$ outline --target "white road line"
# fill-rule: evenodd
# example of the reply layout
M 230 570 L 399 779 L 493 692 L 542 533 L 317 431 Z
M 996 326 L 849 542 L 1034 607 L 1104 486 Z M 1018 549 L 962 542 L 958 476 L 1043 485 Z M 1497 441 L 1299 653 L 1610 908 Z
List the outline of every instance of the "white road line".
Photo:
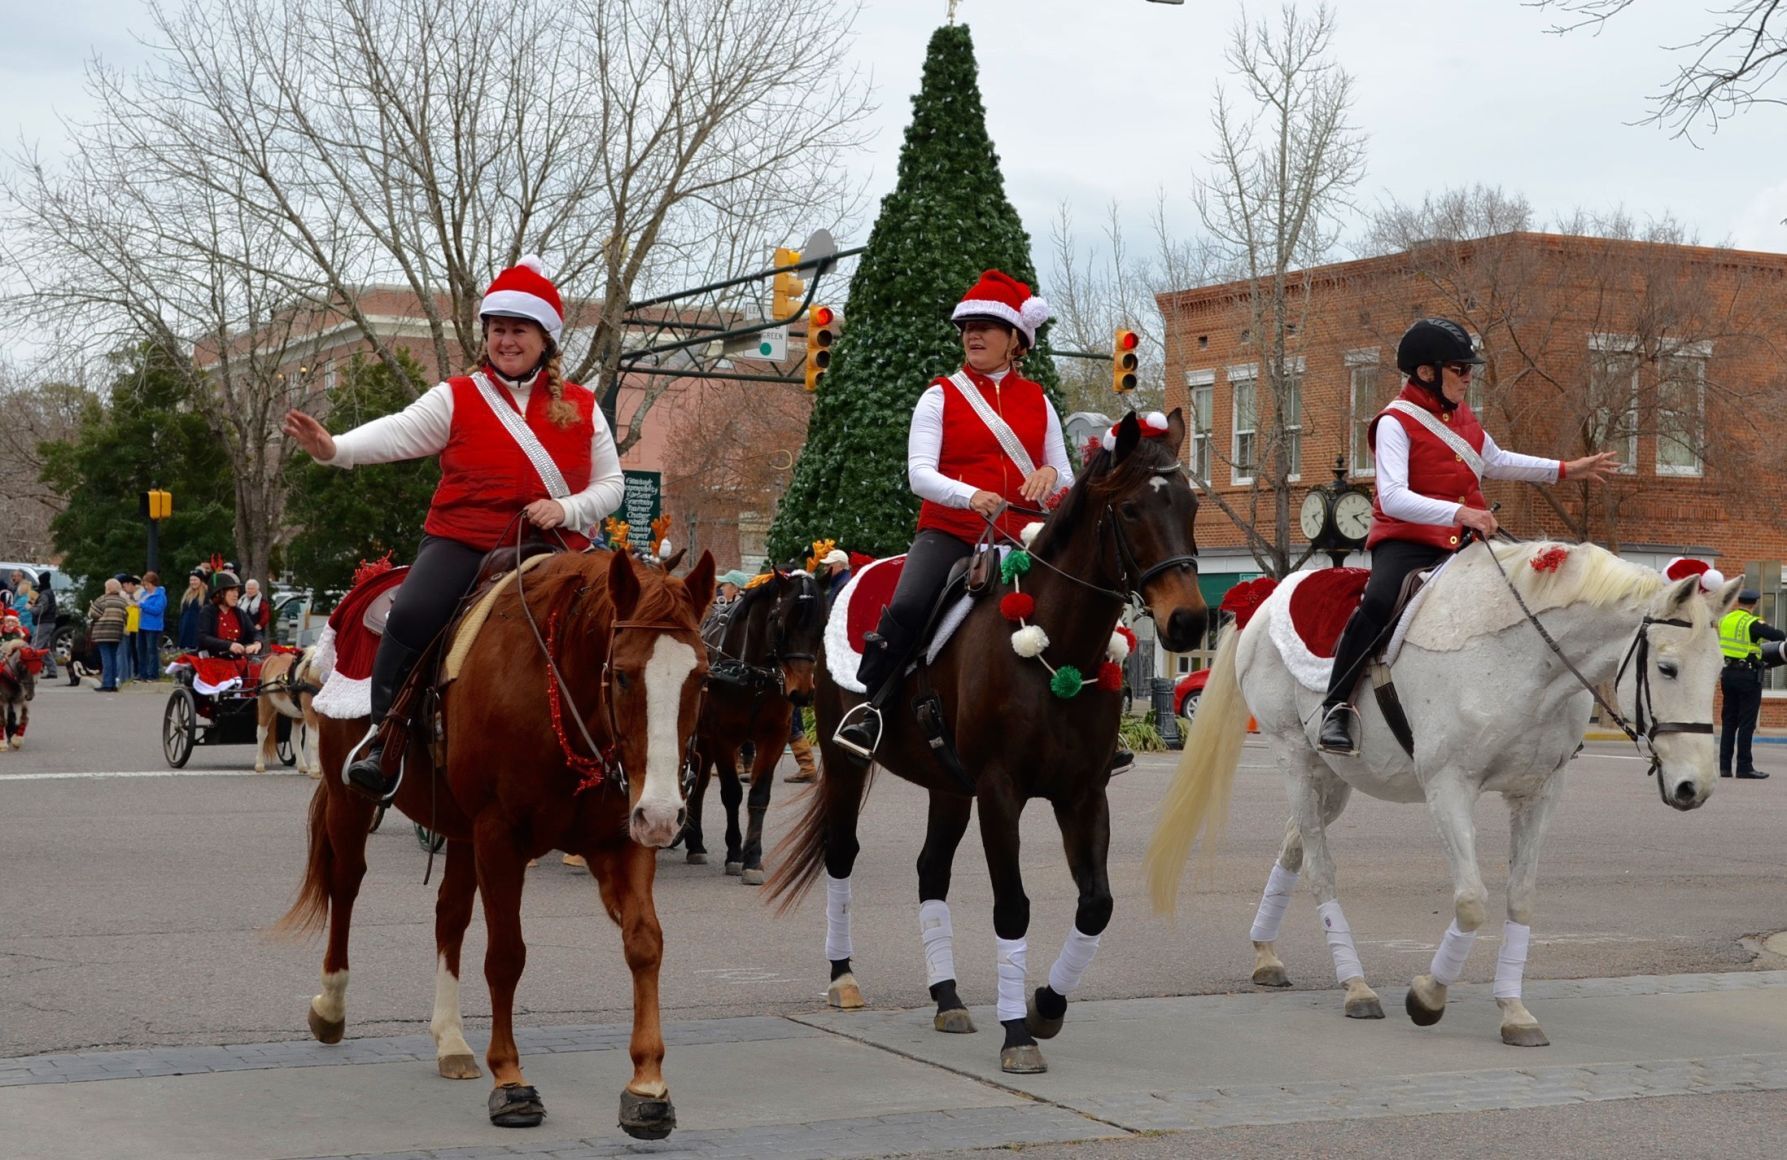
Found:
M 256 773 L 250 770 L 172 769 L 137 771 L 36 772 L 9 774 L 0 769 L 0 784 L 13 781 L 108 779 L 130 779 L 176 777 L 246 777 L 303 776 L 297 769 L 281 769 L 276 771 L 270 770 L 266 773 Z

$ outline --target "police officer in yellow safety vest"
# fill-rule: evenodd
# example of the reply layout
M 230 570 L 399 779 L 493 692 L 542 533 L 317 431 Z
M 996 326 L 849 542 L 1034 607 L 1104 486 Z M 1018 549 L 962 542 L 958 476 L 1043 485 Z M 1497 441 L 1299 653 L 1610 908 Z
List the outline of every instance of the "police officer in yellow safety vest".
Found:
M 1740 592 L 1737 606 L 1719 621 L 1719 638 L 1724 661 L 1721 683 L 1723 697 L 1719 759 L 1720 776 L 1744 779 L 1765 779 L 1770 775 L 1753 769 L 1752 740 L 1761 707 L 1762 675 L 1765 663 L 1762 641 L 1787 641 L 1787 633 L 1763 622 L 1754 612 L 1761 593 L 1748 587 Z M 1770 659 L 1779 664 L 1780 651 L 1776 647 Z M 1732 762 L 1735 747 L 1737 760 L 1735 776 Z

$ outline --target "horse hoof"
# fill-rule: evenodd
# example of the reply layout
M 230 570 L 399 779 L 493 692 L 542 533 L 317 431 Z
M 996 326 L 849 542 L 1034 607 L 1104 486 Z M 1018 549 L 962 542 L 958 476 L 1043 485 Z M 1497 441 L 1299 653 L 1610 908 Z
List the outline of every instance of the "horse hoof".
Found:
M 313 1006 L 308 1010 L 308 1025 L 313 1036 L 318 1042 L 328 1045 L 338 1044 L 342 1039 L 345 1031 L 345 1019 L 334 1021 L 326 1020 L 318 1014 Z
M 743 869 L 743 865 L 742 861 L 729 861 L 724 864 L 724 871 L 727 876 L 738 876 L 742 874 Z
M 1538 1024 L 1529 1025 L 1504 1025 L 1501 1030 L 1502 1041 L 1508 1045 L 1520 1047 L 1541 1047 L 1549 1045 L 1549 1040 Z
M 266 772 L 266 767 L 264 763 L 260 762 L 256 762 L 254 766 L 254 772 L 258 774 L 262 774 Z
M 704 865 L 708 863 L 708 858 L 705 852 L 690 851 L 686 853 L 686 860 L 687 864 L 696 865 Z
M 1345 1017 L 1353 1019 L 1385 1019 L 1385 1014 L 1379 998 L 1374 997 L 1369 999 L 1355 1000 L 1347 1000 L 1344 1009 Z
M 1032 1036 L 1038 1039 L 1051 1039 L 1058 1035 L 1064 1024 L 1064 1010 L 1061 1015 L 1052 1017 L 1046 1016 L 1040 1012 L 1036 1000 L 1034 991 L 1027 1003 L 1026 1026 Z
M 676 1125 L 675 1109 L 668 1097 L 657 1098 L 638 1095 L 623 1088 L 621 1099 L 618 1126 L 634 1139 L 657 1140 L 669 1137 Z
M 1006 1073 L 1015 1074 L 1040 1074 L 1047 1072 L 1047 1066 L 1044 1061 L 1039 1047 L 1033 1043 L 1002 1048 L 1000 1059 L 1001 1070 Z
M 760 867 L 743 869 L 741 876 L 741 884 L 749 886 L 760 886 L 764 884 L 766 878 L 765 871 Z
M 1439 1022 L 1444 1013 L 1444 1005 L 1436 1010 L 1428 1007 L 1420 1000 L 1415 990 L 1411 987 L 1405 999 L 1405 1011 L 1416 1026 L 1431 1026 Z
M 866 1004 L 859 986 L 852 974 L 845 974 L 832 981 L 827 992 L 827 1002 L 830 1007 L 845 1010 L 862 1009 Z
M 1256 986 L 1275 988 L 1287 988 L 1291 986 L 1290 981 L 1282 964 L 1263 966 L 1254 971 L 1251 981 Z
M 544 1118 L 545 1111 L 537 1089 L 531 1086 L 516 1084 L 509 1084 L 493 1088 L 488 1101 L 490 1121 L 495 1126 L 517 1128 L 538 1126 Z
M 458 1080 L 475 1079 L 481 1077 L 481 1072 L 473 1056 L 468 1053 L 458 1053 L 439 1057 L 437 1061 L 437 1068 L 440 1076 L 447 1079 Z
M 934 1016 L 934 1029 L 939 1032 L 954 1034 L 969 1034 L 977 1032 L 967 1008 L 954 1008 L 948 1010 L 938 1011 Z

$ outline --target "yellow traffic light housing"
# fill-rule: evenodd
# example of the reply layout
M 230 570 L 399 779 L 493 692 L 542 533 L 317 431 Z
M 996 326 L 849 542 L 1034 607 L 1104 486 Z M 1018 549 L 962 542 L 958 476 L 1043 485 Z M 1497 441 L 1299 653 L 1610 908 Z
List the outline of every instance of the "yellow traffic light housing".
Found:
M 793 318 L 799 311 L 805 295 L 806 283 L 792 271 L 774 274 L 771 318 L 779 321 Z M 774 267 L 781 268 L 796 265 L 801 261 L 801 251 L 785 248 L 777 248 L 774 253 Z
M 831 360 L 831 349 L 836 339 L 839 326 L 838 314 L 829 307 L 815 305 L 808 316 L 805 367 L 805 389 L 809 392 L 815 392 L 819 390 Z
M 1139 344 L 1139 337 L 1134 331 L 1124 328 L 1118 328 L 1115 333 L 1112 378 L 1113 391 L 1119 394 L 1135 390 L 1138 381 L 1137 370 L 1139 359 L 1136 351 Z
M 169 518 L 172 513 L 172 499 L 171 492 L 164 490 L 148 490 L 141 493 L 139 507 L 141 514 L 149 520 L 159 520 Z

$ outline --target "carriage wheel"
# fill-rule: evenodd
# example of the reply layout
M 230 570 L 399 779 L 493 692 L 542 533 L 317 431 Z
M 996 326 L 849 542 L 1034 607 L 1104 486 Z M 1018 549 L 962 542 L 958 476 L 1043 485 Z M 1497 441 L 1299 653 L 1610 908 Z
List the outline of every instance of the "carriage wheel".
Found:
M 171 692 L 164 714 L 162 740 L 165 758 L 172 767 L 181 768 L 187 763 L 195 743 L 198 726 L 195 699 L 190 689 L 180 685 Z
M 298 753 L 303 740 L 302 725 L 298 726 L 298 734 L 295 739 L 292 719 L 281 716 L 276 723 L 276 753 L 283 766 L 292 767 L 296 765 Z
M 443 847 L 446 841 L 446 835 L 432 832 L 420 823 L 414 823 L 414 830 L 419 844 L 424 851 L 437 854 Z

